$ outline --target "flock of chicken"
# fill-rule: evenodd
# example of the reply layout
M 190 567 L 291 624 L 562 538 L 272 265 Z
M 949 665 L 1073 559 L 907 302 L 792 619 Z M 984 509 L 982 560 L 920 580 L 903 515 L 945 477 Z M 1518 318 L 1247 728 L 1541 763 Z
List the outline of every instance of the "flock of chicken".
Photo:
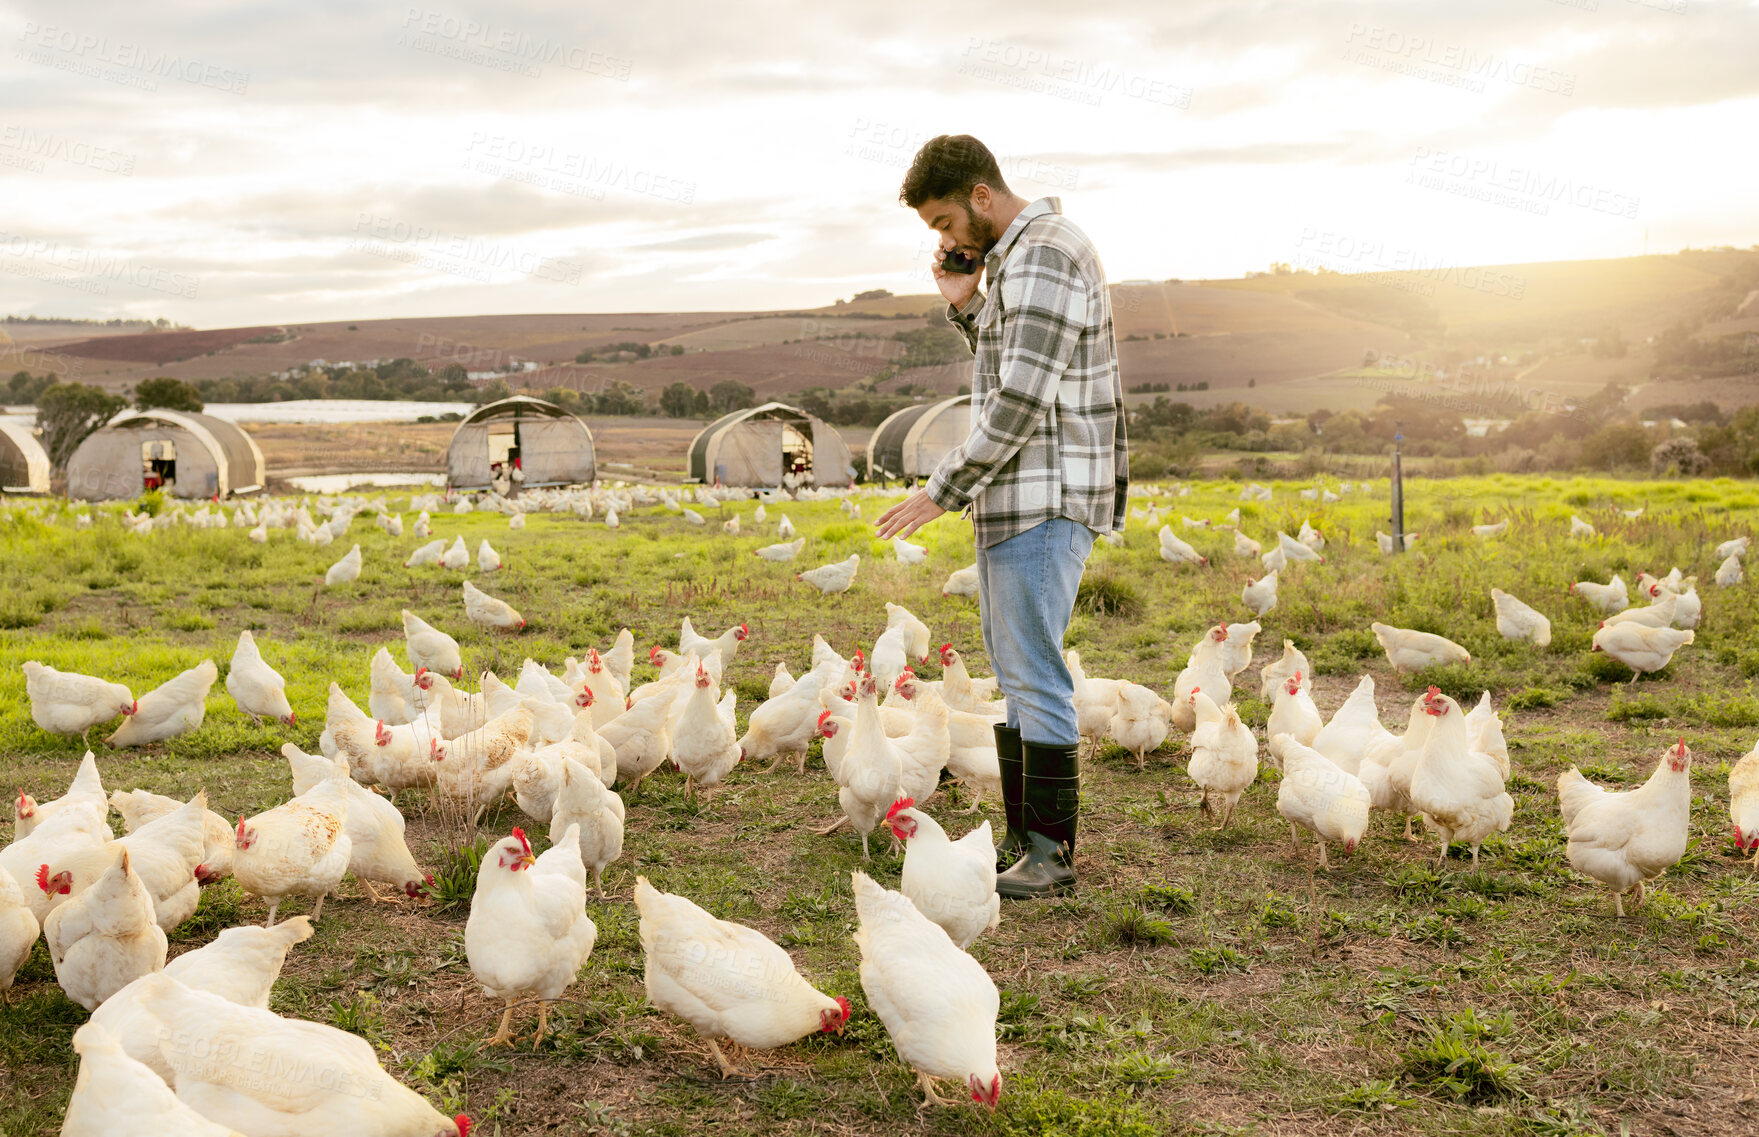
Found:
M 317 754 L 287 743 L 291 797 L 280 806 L 232 823 L 209 810 L 204 793 L 184 802 L 139 790 L 106 794 L 90 751 L 64 796 L 42 803 L 19 791 L 13 843 L 0 850 L 0 988 L 8 987 L 40 933 L 66 995 L 94 1013 L 74 1038 L 82 1062 L 64 1133 L 285 1134 L 319 1132 L 467 1137 L 469 1118 L 448 1119 L 381 1069 L 371 1047 L 350 1033 L 270 1013 L 267 995 L 290 948 L 308 937 L 325 899 L 351 873 L 375 901 L 379 884 L 418 900 L 431 882 L 407 848 L 398 793 L 420 787 L 440 815 L 471 824 L 508 795 L 552 836 L 541 856 L 518 827 L 482 855 L 464 943 L 473 977 L 504 1009 L 491 1043 L 511 1043 L 514 1010 L 535 1000 L 541 1041 L 550 1005 L 573 984 L 597 937 L 585 903 L 623 851 L 627 793 L 668 762 L 684 774 L 686 793 L 712 793 L 743 760 L 787 761 L 803 774 L 809 746 L 818 739 L 842 817 L 861 837 L 864 860 L 882 825 L 905 851 L 899 891 L 852 873 L 862 990 L 931 1103 L 943 1078 L 982 1104 L 997 1102 L 996 985 L 965 948 L 1000 921 L 993 837 L 987 820 L 955 840 L 924 808 L 948 776 L 971 796 L 970 813 L 1001 788 L 992 728 L 1007 714 L 993 679 L 973 678 L 951 643 L 940 646 L 941 679 L 921 679 L 911 667 L 935 654 L 927 625 L 890 602 L 877 642 L 845 659 L 819 636 L 798 678 L 781 662 L 741 736 L 723 673 L 751 633 L 742 623 L 710 639 L 683 619 L 677 650 L 651 649 L 652 679 L 637 684 L 632 633 L 551 670 L 528 658 L 511 685 L 489 671 L 467 692 L 458 641 L 411 611 L 402 613 L 407 668 L 381 647 L 369 666 L 366 710 L 332 682 Z M 1441 845 L 1468 844 L 1476 869 L 1480 844 L 1512 820 L 1509 754 L 1488 691 L 1469 713 L 1433 686 L 1415 699 L 1402 734 L 1382 726 L 1369 675 L 1327 719 L 1311 699 L 1312 666 L 1288 640 L 1257 677 L 1271 708 L 1264 736 L 1295 855 L 1302 830 L 1315 836 L 1323 869 L 1329 841 L 1353 852 L 1376 808 L 1425 821 Z M 849 1000 L 821 993 L 768 937 L 635 880 L 649 1001 L 694 1027 L 725 1075 L 739 1068 L 720 1047 L 771 1049 L 847 1022 Z M 1066 652 L 1083 743 L 1114 742 L 1143 765 L 1175 729 L 1189 735 L 1188 775 L 1224 828 L 1259 771 L 1260 740 L 1230 701 L 1236 680 L 1252 664 L 1257 621 L 1205 630 L 1173 682 L 1170 700 L 1146 685 L 1087 674 L 1078 652 Z M 1571 866 L 1614 889 L 1618 911 L 1686 850 L 1691 753 L 1681 739 L 1642 787 L 1622 794 L 1593 785 L 1572 768 L 1557 779 Z M 44 731 L 77 736 L 121 716 L 111 746 L 145 745 L 199 727 L 217 668 L 209 659 L 136 699 L 125 685 L 29 662 L 23 666 L 34 720 Z M 1594 644 L 1644 672 L 1661 668 L 1700 615 L 1692 580 L 1638 577 L 1649 605 L 1630 609 L 1622 580 L 1571 588 L 1607 616 Z M 168 961 L 166 933 L 196 911 L 202 885 L 227 875 L 268 905 L 265 928 L 229 928 L 208 945 Z M 242 713 L 295 724 L 283 681 L 242 631 L 225 682 Z M 1307 526 L 1280 541 L 1241 599 L 1257 617 L 1275 604 L 1277 573 L 1321 556 L 1325 538 Z M 1470 658 L 1461 647 L 1433 634 L 1373 624 L 1390 663 L 1402 672 Z M 337 501 L 321 524 L 302 506 L 266 502 L 252 512 L 252 534 L 284 526 L 323 544 L 367 505 Z M 1737 845 L 1759 850 L 1759 746 L 1729 776 Z M 1542 645 L 1550 640 L 1547 618 L 1498 589 L 1493 594 L 1500 634 Z M 558 494 L 551 507 L 602 511 L 611 525 L 637 500 Z M 435 539 L 409 561 L 468 568 L 466 546 Z M 813 570 L 825 591 L 846 591 L 860 561 L 857 557 Z M 485 619 L 466 582 L 466 617 L 489 628 L 519 628 L 524 620 Z M 1177 562 L 1190 547 L 1162 526 L 1161 555 Z M 310 898 L 312 913 L 274 922 L 288 898 Z M 758 555 L 788 561 L 804 547 L 796 537 Z M 1236 552 L 1260 557 L 1234 515 Z M 483 541 L 477 569 L 492 573 L 501 560 Z M 1746 538 L 1724 546 L 1738 570 Z M 108 811 L 119 813 L 127 836 L 113 838 Z M 963 592 L 962 569 L 942 591 Z

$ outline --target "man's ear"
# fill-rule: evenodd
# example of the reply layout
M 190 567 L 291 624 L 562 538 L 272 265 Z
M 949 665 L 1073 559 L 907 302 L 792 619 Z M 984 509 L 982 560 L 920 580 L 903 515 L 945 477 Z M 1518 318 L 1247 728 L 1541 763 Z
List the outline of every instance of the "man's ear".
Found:
M 974 212 L 987 215 L 993 203 L 990 187 L 980 182 L 974 186 L 969 196 L 970 203 Z

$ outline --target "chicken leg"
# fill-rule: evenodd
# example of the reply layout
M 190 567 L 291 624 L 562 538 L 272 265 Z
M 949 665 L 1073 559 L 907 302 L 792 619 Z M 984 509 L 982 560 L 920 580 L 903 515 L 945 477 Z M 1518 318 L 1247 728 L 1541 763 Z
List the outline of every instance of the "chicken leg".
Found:
M 1318 868 L 1323 871 L 1329 871 L 1329 865 L 1327 857 L 1327 850 L 1326 843 L 1323 837 L 1316 836 L 1316 842 L 1318 846 Z
M 325 893 L 318 896 L 310 916 L 311 922 L 316 923 L 320 917 L 324 901 L 328 893 Z
M 708 1046 L 720 1069 L 722 1078 L 725 1079 L 739 1073 L 738 1069 L 724 1054 L 714 1039 L 710 1037 L 707 1041 Z
M 278 901 L 270 904 L 266 922 L 264 928 L 272 928 L 275 921 L 275 916 L 278 909 Z
M 1290 857 L 1299 859 L 1299 850 L 1298 827 L 1292 822 L 1290 824 L 1291 840 Z
M 919 1107 L 919 1111 L 933 1105 L 945 1107 L 951 1107 L 953 1103 L 939 1096 L 935 1091 L 932 1079 L 924 1073 L 917 1071 L 918 1084 L 924 1095 L 924 1101 Z
M 514 1039 L 511 1030 L 511 1017 L 515 999 L 508 997 L 497 1032 L 485 1042 L 485 1046 L 511 1045 Z
M 534 1036 L 533 1051 L 539 1047 L 547 1026 L 547 1014 L 549 1005 L 549 1001 L 539 1001 L 539 1022 L 537 1030 Z

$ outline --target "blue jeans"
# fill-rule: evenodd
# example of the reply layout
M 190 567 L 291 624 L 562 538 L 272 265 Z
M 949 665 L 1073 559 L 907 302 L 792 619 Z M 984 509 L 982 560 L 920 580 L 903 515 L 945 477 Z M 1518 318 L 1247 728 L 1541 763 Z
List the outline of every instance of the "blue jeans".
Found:
M 984 647 L 1008 704 L 1007 725 L 1019 729 L 1022 741 L 1047 746 L 1076 746 L 1079 741 L 1071 675 L 1062 657 L 1063 644 L 1085 563 L 1095 539 L 1094 532 L 1078 522 L 1057 517 L 977 553 L 980 609 Z

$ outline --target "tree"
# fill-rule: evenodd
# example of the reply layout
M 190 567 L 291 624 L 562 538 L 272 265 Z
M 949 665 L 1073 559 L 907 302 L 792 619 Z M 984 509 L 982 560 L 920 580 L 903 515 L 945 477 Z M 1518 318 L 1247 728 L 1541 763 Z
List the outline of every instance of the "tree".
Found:
M 138 383 L 134 390 L 135 407 L 142 410 L 153 408 L 200 413 L 205 407 L 198 390 L 191 384 L 173 377 L 156 377 Z
M 94 386 L 74 383 L 56 385 L 43 392 L 37 403 L 37 426 L 53 466 L 62 470 L 74 451 L 85 438 L 127 405 L 127 400 Z
M 713 406 L 723 413 L 728 413 L 755 405 L 755 392 L 751 387 L 733 380 L 724 380 L 712 387 L 709 393 Z
M 691 416 L 694 406 L 696 393 L 689 385 L 682 382 L 674 382 L 663 390 L 659 398 L 659 407 L 664 415 L 671 418 L 687 418 Z
M 1659 444 L 1651 451 L 1651 469 L 1658 476 L 1698 477 L 1707 472 L 1711 464 L 1711 459 L 1700 451 L 1696 441 L 1688 437 L 1675 437 Z

